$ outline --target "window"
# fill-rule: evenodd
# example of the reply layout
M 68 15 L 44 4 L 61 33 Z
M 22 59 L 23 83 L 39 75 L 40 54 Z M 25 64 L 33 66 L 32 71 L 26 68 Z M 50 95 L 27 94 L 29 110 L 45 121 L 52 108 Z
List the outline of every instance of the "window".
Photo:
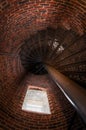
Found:
M 22 108 L 22 110 L 30 111 L 43 113 L 47 114 L 51 114 L 49 106 L 49 104 L 46 91 L 34 89 L 28 89 L 25 96 Z

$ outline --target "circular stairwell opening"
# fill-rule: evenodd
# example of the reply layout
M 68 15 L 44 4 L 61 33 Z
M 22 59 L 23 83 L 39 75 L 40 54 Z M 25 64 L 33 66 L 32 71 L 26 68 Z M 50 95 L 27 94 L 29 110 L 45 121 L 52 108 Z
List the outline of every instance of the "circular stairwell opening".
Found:
M 59 39 L 59 35 L 58 32 L 60 32 L 55 30 L 55 29 L 48 28 L 45 30 L 41 30 L 37 32 L 38 33 L 32 35 L 29 39 L 25 41 L 21 48 L 20 55 L 21 62 L 23 66 L 26 70 L 28 72 L 39 75 L 47 74 L 48 73 L 45 68 L 45 64 L 56 66 L 57 66 L 57 59 L 58 55 L 64 51 L 64 48 L 59 41 L 60 37 Z M 63 33 L 66 31 L 62 30 L 62 34 Z
M 34 74 L 39 75 L 47 74 L 47 72 L 45 68 L 45 67 L 41 54 L 39 52 L 39 48 L 38 47 L 36 48 L 33 46 L 31 50 L 29 50 L 31 49 L 23 46 L 22 50 L 21 48 L 20 56 L 21 62 L 26 71 Z
M 39 62 L 35 61 L 34 63 L 29 63 L 27 70 L 31 73 L 39 75 L 47 74 L 47 72 L 44 66 L 43 62 Z

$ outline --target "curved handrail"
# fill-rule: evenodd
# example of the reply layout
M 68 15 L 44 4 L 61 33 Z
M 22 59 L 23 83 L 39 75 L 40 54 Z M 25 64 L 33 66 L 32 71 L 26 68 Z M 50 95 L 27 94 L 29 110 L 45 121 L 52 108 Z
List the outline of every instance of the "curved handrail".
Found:
M 80 115 L 86 125 L 86 89 L 80 86 L 68 78 L 58 71 L 52 67 L 48 65 L 45 65 L 46 69 L 54 81 L 58 86 L 70 102 L 75 108 Z

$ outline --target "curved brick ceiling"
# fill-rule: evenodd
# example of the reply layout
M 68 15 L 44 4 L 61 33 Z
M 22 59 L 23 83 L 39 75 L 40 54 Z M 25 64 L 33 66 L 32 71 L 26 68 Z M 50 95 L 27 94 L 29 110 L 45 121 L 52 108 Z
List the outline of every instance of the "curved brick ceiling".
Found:
M 40 1 L 36 1 L 24 0 L 20 1 L 14 0 L 11 1 L 7 0 L 3 0 L 2 2 L 1 0 L 0 18 L 1 18 L 0 22 L 1 42 L 3 44 L 1 49 L 6 52 L 13 52 L 13 48 L 17 46 L 18 49 L 18 44 L 20 47 L 20 43 L 29 38 L 29 36 L 37 31 L 45 28 L 49 26 L 53 27 L 55 28 L 60 27 L 64 28 L 68 30 L 72 30 L 80 34 L 81 35 L 85 33 L 86 25 L 85 19 L 86 20 L 85 4 L 86 4 L 84 0 L 81 0 L 80 2 L 77 0 L 76 1 L 72 0 L 68 2 L 67 0 L 60 1 L 50 0 L 44 1 L 46 0 Z M 11 44 L 11 48 L 10 46 Z
M 2 129 L 12 129 L 16 128 L 16 130 L 20 130 L 28 129 L 29 125 L 31 127 L 29 129 L 35 129 L 45 128 L 42 123 L 45 122 L 48 129 L 57 129 L 58 125 L 55 125 L 56 120 L 55 119 L 55 115 L 57 118 L 57 114 L 52 110 L 54 117 L 46 117 L 41 116 L 41 126 L 39 128 L 36 124 L 38 120 L 39 122 L 40 116 L 34 115 L 36 116 L 30 114 L 29 116 L 25 113 L 21 112 L 19 108 L 17 112 L 17 107 L 18 101 L 22 100 L 20 94 L 25 95 L 21 92 L 24 91 L 23 86 L 27 84 L 25 77 L 27 77 L 25 68 L 22 62 L 21 54 L 24 54 L 24 59 L 26 56 L 26 51 L 30 50 L 30 46 L 28 49 L 23 49 L 23 47 L 26 48 L 26 43 L 28 46 L 30 42 L 34 50 L 36 40 L 39 39 L 39 35 L 44 38 L 45 42 L 50 40 L 56 42 L 55 39 L 59 41 L 59 46 L 65 48 L 57 55 L 56 51 L 51 49 L 49 51 L 50 56 L 52 56 L 52 60 L 49 60 L 49 57 L 46 58 L 46 63 L 52 65 L 57 69 L 78 83 L 82 86 L 86 86 L 86 1 L 84 0 L 42 0 L 1 0 L 0 3 L 0 87 L 0 100 L 1 124 L 3 125 Z M 70 104 L 68 110 L 70 110 L 69 115 L 70 118 L 72 112 L 73 114 L 72 108 L 70 109 Z M 55 103 L 52 103 L 52 99 L 50 98 L 51 106 L 55 105 Z M 50 121 L 52 127 L 50 128 L 48 127 Z M 33 121 L 36 128 L 32 127 Z M 49 96 L 53 98 L 52 94 L 51 92 Z M 28 65 L 25 60 L 24 64 Z M 61 119 L 65 116 L 61 115 Z M 64 129 L 69 126 L 66 127 L 64 123 Z M 56 127 L 56 128 L 53 128 L 53 124 Z M 66 110 L 66 107 L 68 104 L 64 106 Z M 10 122 L 13 120 L 15 122 Z M 57 92 L 56 94 L 60 95 Z M 30 120 L 27 118 L 30 117 Z M 55 93 L 56 87 L 54 91 Z M 11 99 L 12 96 L 12 101 Z M 21 120 L 22 117 L 22 122 Z M 61 110 L 60 111 L 61 114 Z

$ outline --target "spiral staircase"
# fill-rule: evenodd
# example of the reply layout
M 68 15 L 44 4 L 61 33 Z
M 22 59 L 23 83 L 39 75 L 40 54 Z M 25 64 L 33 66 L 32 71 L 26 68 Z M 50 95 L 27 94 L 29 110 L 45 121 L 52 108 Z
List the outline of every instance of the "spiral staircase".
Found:
M 20 57 L 22 64 L 26 70 L 30 71 L 35 74 L 40 74 L 47 73 L 47 71 L 45 69 L 45 64 L 51 65 L 52 66 L 75 81 L 84 87 L 85 87 L 85 83 L 86 81 L 84 80 L 85 78 L 85 63 L 86 47 L 85 45 L 86 37 L 85 33 L 83 36 L 79 36 L 74 32 L 71 30 L 67 30 L 59 28 L 56 29 L 48 28 L 46 30 L 42 30 L 33 35 L 28 39 L 25 41 L 21 48 L 20 55 Z M 82 69 L 82 65 L 83 63 L 83 67 Z M 80 57 L 84 56 L 83 57 L 83 58 Z M 80 68 L 81 66 L 81 70 Z M 83 72 L 82 70 L 83 68 Z
M 86 74 L 86 0 L 11 0 L 1 0 L 0 3 L 0 130 L 85 130 L 86 128 Z M 27 89 L 32 86 L 35 89 L 46 90 L 48 98 L 51 112 L 51 114 L 46 114 L 27 111 L 22 110 L 22 106 Z

